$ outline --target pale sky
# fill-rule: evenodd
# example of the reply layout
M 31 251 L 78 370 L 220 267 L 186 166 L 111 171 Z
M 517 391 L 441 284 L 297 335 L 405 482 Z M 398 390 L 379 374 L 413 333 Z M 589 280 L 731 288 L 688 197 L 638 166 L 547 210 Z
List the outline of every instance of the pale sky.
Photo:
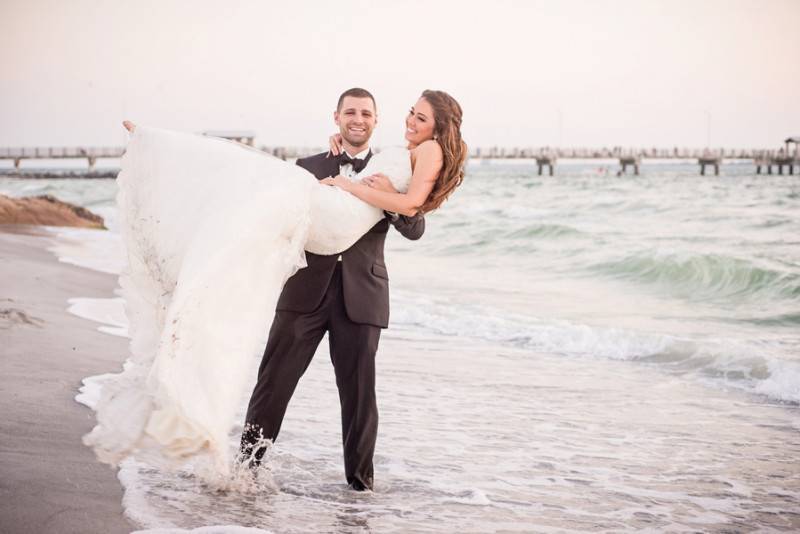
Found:
M 372 91 L 378 102 L 379 123 L 373 141 L 379 146 L 402 144 L 403 116 L 425 87 L 449 91 L 464 107 L 464 136 L 470 146 L 705 146 L 708 134 L 714 147 L 776 147 L 786 135 L 800 135 L 800 0 L 655 1 L 651 0 L 480 1 L 246 1 L 0 0 L 0 146 L 119 145 L 124 142 L 121 120 L 181 130 L 244 129 L 256 131 L 258 144 L 321 146 L 335 129 L 331 116 L 338 96 L 346 88 L 359 85 Z

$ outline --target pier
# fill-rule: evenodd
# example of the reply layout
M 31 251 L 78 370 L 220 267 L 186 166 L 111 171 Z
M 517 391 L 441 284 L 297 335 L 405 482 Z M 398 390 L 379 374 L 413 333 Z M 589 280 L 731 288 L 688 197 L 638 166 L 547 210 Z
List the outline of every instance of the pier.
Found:
M 90 172 L 94 170 L 97 160 L 101 158 L 120 158 L 124 153 L 124 147 L 37 147 L 35 148 L 0 148 L 0 160 L 13 160 L 15 169 L 19 169 L 23 159 L 86 159 L 88 163 L 88 168 Z
M 712 168 L 717 176 L 726 160 L 751 160 L 755 166 L 757 175 L 763 170 L 769 175 L 773 174 L 773 167 L 780 176 L 786 171 L 791 176 L 796 166 L 800 171 L 800 137 L 789 137 L 784 142 L 784 146 L 776 149 L 674 148 L 630 148 L 616 147 L 606 148 L 522 147 L 478 147 L 471 150 L 470 157 L 474 159 L 526 159 L 535 160 L 538 174 L 542 175 L 545 170 L 552 176 L 558 160 L 573 159 L 610 159 L 619 161 L 618 175 L 627 174 L 630 167 L 635 175 L 639 175 L 643 160 L 649 159 L 694 161 L 699 167 L 700 175 L 706 175 L 706 168 Z M 14 168 L 19 170 L 22 160 L 51 159 L 86 159 L 89 173 L 93 172 L 98 159 L 121 158 L 125 147 L 36 147 L 32 148 L 0 148 L 0 160 L 13 160 Z M 285 160 L 301 157 L 324 151 L 322 147 L 259 146 L 258 149 Z M 237 141 L 250 146 L 254 146 L 255 133 L 246 131 L 240 132 L 206 132 L 205 134 Z
M 785 147 L 778 150 L 776 154 L 765 157 L 755 159 L 757 174 L 760 174 L 762 167 L 766 168 L 767 174 L 771 175 L 773 165 L 777 167 L 778 174 L 782 176 L 784 166 L 787 166 L 788 174 L 792 175 L 795 164 L 800 168 L 800 160 L 798 157 L 800 141 L 800 137 L 791 137 L 784 141 Z
M 768 174 L 772 174 L 772 167 L 776 167 L 778 174 L 782 174 L 785 166 L 789 175 L 793 174 L 794 168 L 800 169 L 800 136 L 786 139 L 784 147 L 776 150 L 769 149 L 679 148 L 625 148 L 621 147 L 599 148 L 528 147 L 526 148 L 482 147 L 471 149 L 470 157 L 476 159 L 532 159 L 536 161 L 538 174 L 542 175 L 545 168 L 552 177 L 556 162 L 561 159 L 591 159 L 618 160 L 620 167 L 618 174 L 623 176 L 631 167 L 634 175 L 639 175 L 642 162 L 647 159 L 664 160 L 684 160 L 695 161 L 699 167 L 701 176 L 706 174 L 706 167 L 713 168 L 715 175 L 719 175 L 722 164 L 727 160 L 751 160 L 756 167 L 758 175 L 763 167 Z
M 125 151 L 125 147 L 27 147 L 23 148 L 0 148 L 0 160 L 13 160 L 14 168 L 19 169 L 23 159 L 39 160 L 48 159 L 87 159 L 89 173 L 93 171 L 98 159 L 112 159 L 121 158 Z M 255 133 L 251 131 L 205 131 L 203 135 L 223 138 L 235 141 L 250 146 L 254 146 Z

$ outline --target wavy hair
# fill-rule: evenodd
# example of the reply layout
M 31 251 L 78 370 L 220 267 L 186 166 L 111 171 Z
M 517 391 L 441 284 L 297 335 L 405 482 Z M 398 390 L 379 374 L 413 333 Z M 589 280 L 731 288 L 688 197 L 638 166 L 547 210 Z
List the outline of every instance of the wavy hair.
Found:
M 468 156 L 467 146 L 461 137 L 462 109 L 456 100 L 445 92 L 434 90 L 424 90 L 421 96 L 433 107 L 434 121 L 434 139 L 440 145 L 443 155 L 443 164 L 432 190 L 428 197 L 420 208 L 421 212 L 429 212 L 438 208 L 463 181 L 465 163 Z

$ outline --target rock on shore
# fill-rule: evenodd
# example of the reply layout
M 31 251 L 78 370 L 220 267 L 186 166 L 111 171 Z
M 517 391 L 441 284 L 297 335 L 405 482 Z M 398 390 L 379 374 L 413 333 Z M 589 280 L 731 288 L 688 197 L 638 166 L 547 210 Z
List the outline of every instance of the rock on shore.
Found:
M 105 229 L 103 218 L 82 207 L 61 201 L 50 195 L 43 195 L 32 197 L 13 198 L 0 194 L 0 224 L 21 224 L 76 227 Z

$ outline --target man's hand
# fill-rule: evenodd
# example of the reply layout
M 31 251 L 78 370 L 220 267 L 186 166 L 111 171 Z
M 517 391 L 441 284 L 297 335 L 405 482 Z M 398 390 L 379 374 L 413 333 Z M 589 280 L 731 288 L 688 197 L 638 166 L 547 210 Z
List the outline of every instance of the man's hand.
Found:
M 337 175 L 336 177 L 330 177 L 320 180 L 321 184 L 332 186 L 336 186 L 346 191 L 350 191 L 352 187 L 353 183 L 348 179 L 341 175 Z
M 397 193 L 397 191 L 392 184 L 388 176 L 381 173 L 377 173 L 366 177 L 361 180 L 368 186 L 381 191 L 393 193 Z

